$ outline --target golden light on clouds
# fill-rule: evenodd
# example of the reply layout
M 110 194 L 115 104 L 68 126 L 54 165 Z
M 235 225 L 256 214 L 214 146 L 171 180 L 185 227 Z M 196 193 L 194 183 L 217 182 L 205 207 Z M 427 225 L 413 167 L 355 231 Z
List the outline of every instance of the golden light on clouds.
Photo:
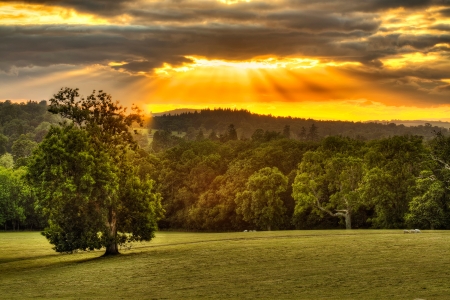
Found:
M 69 9 L 56 6 L 41 5 L 35 4 L 5 3 L 0 1 L 0 25 L 13 25 L 36 24 L 86 24 L 95 25 L 110 24 L 107 20 L 91 14 L 80 13 L 73 9 Z
M 440 12 L 446 7 L 437 6 L 433 6 L 423 10 L 412 12 L 403 8 L 392 9 L 380 16 L 382 22 L 381 26 L 387 30 L 378 32 L 377 35 L 383 36 L 391 34 L 394 32 L 404 34 L 410 34 L 415 35 L 437 33 L 441 30 L 432 27 L 435 25 L 450 24 L 450 18 L 441 15 Z
M 401 68 L 410 65 L 418 63 L 421 63 L 432 62 L 442 57 L 439 54 L 435 53 L 427 53 L 429 54 L 418 52 L 414 52 L 416 53 L 411 53 L 400 55 L 399 56 L 390 58 L 382 59 L 383 64 L 385 67 L 394 68 Z
M 362 83 L 350 77 L 341 74 L 335 70 L 334 66 L 341 64 L 333 62 L 322 62 L 318 59 L 300 58 L 290 58 L 280 59 L 270 58 L 238 62 L 189 57 L 193 62 L 177 68 L 169 65 L 156 70 L 156 74 L 161 75 L 149 82 L 152 92 L 151 97 L 154 102 L 182 103 L 186 106 L 190 104 L 195 105 L 201 103 L 205 106 L 214 105 L 226 106 L 232 101 L 233 105 L 251 103 L 288 102 L 291 108 L 294 103 L 312 101 L 324 102 L 330 99 L 343 97 L 347 89 L 359 90 Z M 352 63 L 349 65 L 359 65 L 359 63 Z
M 155 74 L 162 76 L 172 76 L 178 73 L 183 73 L 192 71 L 203 68 L 215 69 L 220 68 L 228 71 L 233 70 L 233 72 L 256 70 L 284 69 L 288 70 L 303 69 L 310 69 L 318 67 L 322 67 L 330 66 L 334 67 L 343 66 L 360 66 L 360 62 L 338 62 L 330 61 L 322 62 L 318 59 L 314 58 L 275 58 L 271 57 L 265 58 L 257 58 L 249 60 L 239 61 L 231 61 L 214 59 L 210 60 L 204 57 L 187 56 L 185 57 L 193 62 L 185 63 L 180 66 L 173 66 L 166 63 L 160 68 L 155 69 Z M 127 64 L 125 63 L 110 62 L 109 66 L 121 66 Z
M 230 5 L 233 4 L 239 3 L 242 2 L 251 2 L 251 0 L 218 0 L 219 2 Z

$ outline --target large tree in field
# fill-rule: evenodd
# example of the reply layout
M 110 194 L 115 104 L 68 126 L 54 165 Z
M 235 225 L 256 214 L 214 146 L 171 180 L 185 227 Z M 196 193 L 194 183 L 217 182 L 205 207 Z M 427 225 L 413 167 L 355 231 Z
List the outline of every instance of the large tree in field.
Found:
M 50 111 L 72 121 L 64 124 L 59 128 L 53 127 L 34 153 L 29 166 L 28 180 L 34 185 L 38 198 L 37 205 L 48 218 L 49 224 L 43 233 L 58 252 L 71 252 L 77 249 L 81 250 L 106 248 L 105 255 L 118 254 L 118 245 L 130 241 L 150 240 L 154 235 L 156 223 L 162 212 L 160 195 L 154 191 L 154 182 L 140 172 L 139 163 L 142 153 L 137 151 L 137 146 L 132 136 L 131 127 L 135 122 L 142 124 L 142 118 L 138 109 L 135 113 L 127 114 L 125 108 L 112 101 L 111 96 L 101 91 L 93 93 L 85 99 L 80 97 L 77 89 L 64 88 L 60 90 L 51 100 Z

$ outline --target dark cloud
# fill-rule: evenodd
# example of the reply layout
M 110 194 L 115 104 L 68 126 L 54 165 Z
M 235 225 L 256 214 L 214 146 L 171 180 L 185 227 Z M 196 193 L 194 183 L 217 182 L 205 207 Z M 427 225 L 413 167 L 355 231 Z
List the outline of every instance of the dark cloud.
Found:
M 3 41 L 0 45 L 0 53 L 2 69 L 6 69 L 7 65 L 20 67 L 33 65 L 44 66 L 55 64 L 81 64 L 106 63 L 110 61 L 145 62 L 130 64 L 132 70 L 140 65 L 139 69 L 157 67 L 161 66 L 164 62 L 176 65 L 184 62 L 184 56 L 193 55 L 206 56 L 211 58 L 232 59 L 249 59 L 257 56 L 271 54 L 279 56 L 286 56 L 294 54 L 313 56 L 348 57 L 349 55 L 362 56 L 357 50 L 351 51 L 342 48 L 339 44 L 341 36 L 337 34 L 319 35 L 307 32 L 295 31 L 285 31 L 281 29 L 249 26 L 236 27 L 224 25 L 213 25 L 206 27 L 196 26 L 179 28 L 175 27 L 109 26 L 62 26 L 51 25 L 47 26 L 0 26 L 0 37 Z M 360 31 L 354 34 L 360 36 Z M 350 32 L 346 37 L 352 37 Z
M 375 15 L 343 15 L 331 13 L 327 14 L 321 11 L 306 11 L 302 12 L 290 11 L 283 11 L 267 15 L 267 20 L 269 20 L 276 25 L 279 24 L 283 25 L 288 28 L 305 30 L 309 30 L 314 32 L 331 31 L 331 30 L 339 32 L 340 31 L 366 31 L 373 32 L 378 28 L 381 22 L 375 19 Z
M 440 9 L 439 13 L 444 16 L 449 17 L 450 17 L 450 8 L 446 8 L 441 10 Z
M 441 91 L 450 92 L 450 85 L 446 85 L 438 87 L 439 90 Z
M 450 24 L 440 24 L 436 25 L 429 27 L 432 29 L 436 29 L 442 31 L 450 31 Z

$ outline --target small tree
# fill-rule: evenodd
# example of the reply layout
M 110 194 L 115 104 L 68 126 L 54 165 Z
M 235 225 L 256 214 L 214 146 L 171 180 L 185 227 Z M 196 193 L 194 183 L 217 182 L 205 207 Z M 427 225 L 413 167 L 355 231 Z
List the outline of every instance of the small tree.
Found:
M 319 139 L 318 132 L 318 128 L 314 123 L 310 126 L 309 131 L 309 133 L 307 135 L 307 139 L 313 141 L 315 141 Z
M 43 233 L 52 244 L 57 252 L 71 252 L 77 249 L 85 250 L 106 247 L 105 255 L 118 254 L 118 244 L 131 241 L 150 240 L 153 236 L 156 229 L 156 222 L 162 213 L 160 195 L 154 191 L 154 182 L 145 176 L 140 175 L 138 162 L 137 146 L 129 129 L 134 122 L 143 123 L 140 113 L 126 114 L 126 109 L 111 100 L 111 96 L 101 91 L 92 93 L 87 99 L 79 98 L 78 89 L 64 88 L 51 99 L 50 112 L 57 113 L 73 122 L 72 124 L 65 124 L 60 128 L 52 128 L 35 152 L 29 167 L 28 180 L 34 185 L 38 199 L 37 204 L 48 218 L 50 224 Z
M 283 136 L 286 138 L 290 138 L 290 125 L 285 125 L 284 129 L 283 130 Z
M 267 228 L 269 231 L 283 222 L 283 217 L 285 213 L 286 209 L 282 200 L 280 194 L 286 191 L 288 182 L 287 177 L 282 174 L 276 167 L 273 168 L 268 167 L 261 169 L 250 176 L 247 182 L 245 191 L 237 194 L 235 201 L 237 205 L 237 213 L 242 215 L 244 220 L 262 228 Z

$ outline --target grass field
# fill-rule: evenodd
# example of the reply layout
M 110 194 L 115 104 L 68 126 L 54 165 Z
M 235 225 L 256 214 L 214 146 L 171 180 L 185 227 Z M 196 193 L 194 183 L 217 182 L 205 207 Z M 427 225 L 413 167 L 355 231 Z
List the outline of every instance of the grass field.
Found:
M 257 298 L 272 299 L 450 299 L 450 231 L 427 231 L 421 234 L 405 234 L 400 230 L 387 231 L 383 230 L 288 231 L 239 233 L 191 233 L 159 232 L 153 241 L 146 243 L 135 243 L 131 250 L 124 250 L 120 256 L 102 258 L 103 251 L 83 252 L 72 254 L 57 254 L 38 232 L 0 233 L 0 299 L 53 298 L 91 299 L 95 298 L 112 299 L 253 299 Z

